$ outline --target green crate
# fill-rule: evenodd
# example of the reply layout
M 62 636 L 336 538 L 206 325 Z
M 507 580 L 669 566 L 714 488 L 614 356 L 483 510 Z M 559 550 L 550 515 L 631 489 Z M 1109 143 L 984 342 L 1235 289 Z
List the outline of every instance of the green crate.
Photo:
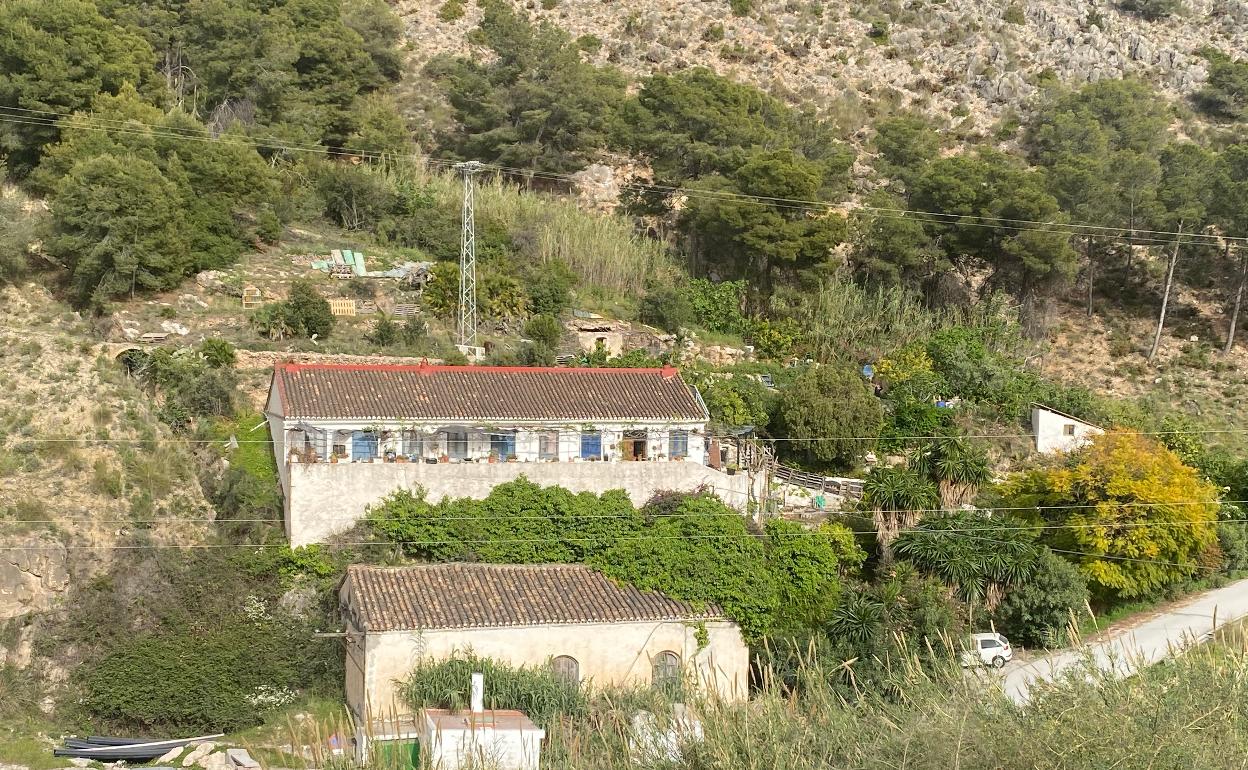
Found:
M 373 766 L 379 770 L 415 770 L 420 767 L 419 756 L 419 742 L 412 738 L 385 741 L 373 740 Z

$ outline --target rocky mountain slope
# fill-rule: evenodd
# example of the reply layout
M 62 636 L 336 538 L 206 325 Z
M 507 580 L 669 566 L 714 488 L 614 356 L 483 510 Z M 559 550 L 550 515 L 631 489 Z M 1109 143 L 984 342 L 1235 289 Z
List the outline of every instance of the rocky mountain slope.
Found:
M 530 0 L 516 5 L 567 30 L 573 37 L 590 36 L 588 57 L 637 75 L 701 65 L 790 97 L 814 102 L 841 121 L 848 133 L 860 129 L 870 115 L 910 107 L 969 133 L 984 132 L 1011 110 L 1025 110 L 1042 85 L 1055 79 L 1073 85 L 1132 74 L 1150 81 L 1174 96 L 1187 96 L 1201 88 L 1208 71 L 1201 49 L 1212 48 L 1234 56 L 1248 50 L 1248 3 L 1243 0 L 1187 0 L 1180 14 L 1152 22 L 1121 10 L 1113 3 L 1084 0 L 1048 0 L 1042 3 L 962 0 L 838 4 L 812 0 L 756 0 L 747 16 L 733 16 L 727 0 L 648 0 L 624 3 L 596 0 Z M 429 0 L 397 0 L 396 9 L 405 20 L 407 56 L 413 72 L 438 53 L 465 54 L 473 50 L 467 35 L 481 19 L 481 7 L 467 2 L 459 19 Z M 602 44 L 592 53 L 594 39 Z
M 200 540 L 214 511 L 204 498 L 187 455 L 187 445 L 174 439 L 152 414 L 150 399 L 138 391 L 93 337 L 88 323 L 34 284 L 0 289 L 0 465 L 0 528 L 6 548 L 0 550 L 0 623 L 54 607 L 71 582 L 98 573 L 123 551 L 111 550 L 115 546 L 186 544 Z M 20 631 L 13 645 L 0 645 L 0 663 L 24 660 L 29 654 L 29 640 Z

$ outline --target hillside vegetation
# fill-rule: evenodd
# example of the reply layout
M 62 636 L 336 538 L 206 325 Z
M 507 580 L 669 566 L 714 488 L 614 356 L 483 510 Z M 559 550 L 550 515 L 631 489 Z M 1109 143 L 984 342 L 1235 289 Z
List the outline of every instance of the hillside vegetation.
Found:
M 1248 71 L 1239 6 L 1144 2 L 1105 6 L 883 3 L 844 9 L 821 3 L 610 4 L 548 0 L 530 8 L 500 0 L 390 5 L 379 0 L 228 0 L 152 5 L 134 0 L 14 0 L 1 6 L 0 125 L 0 529 L 0 598 L 0 677 L 0 715 L 11 730 L 201 731 L 252 727 L 341 688 L 340 647 L 312 632 L 338 627 L 333 589 L 347 563 L 463 560 L 586 563 L 632 584 L 723 607 L 743 626 L 760 667 L 775 674 L 749 706 L 707 705 L 708 741 L 688 758 L 689 767 L 902 765 L 915 749 L 934 766 L 980 766 L 1083 765 L 1023 736 L 1045 730 L 1057 747 L 1099 736 L 1098 759 L 1121 747 L 1087 685 L 1065 682 L 1033 712 L 1015 712 L 948 670 L 952 641 L 991 622 L 1031 647 L 1068 644 L 1071 622 L 1227 581 L 1248 571 L 1246 387 L 1243 295 L 1248 276 Z M 752 426 L 785 462 L 812 471 L 865 476 L 863 497 L 816 529 L 775 518 L 759 528 L 709 494 L 661 495 L 645 505 L 515 481 L 477 502 L 395 494 L 338 543 L 292 551 L 283 543 L 277 474 L 260 411 L 271 365 L 282 356 L 464 359 L 454 346 L 462 182 L 450 166 L 462 158 L 483 161 L 477 194 L 478 291 L 489 364 L 553 365 L 574 309 L 649 326 L 650 349 L 583 352 L 579 366 L 678 364 L 704 396 L 716 431 Z M 1237 692 L 1200 685 L 1238 672 L 1241 654 L 1223 647 L 1181 670 L 1198 688 L 1175 696 L 1169 668 L 1102 690 L 1111 705 L 1171 693 L 1176 721 Z M 576 698 L 578 712 L 555 741 L 553 766 L 614 767 L 626 761 L 613 721 Z M 1027 414 L 1036 401 L 1113 429 L 1081 452 L 1043 462 L 1028 456 Z M 337 247 L 366 252 L 373 270 L 428 260 L 434 280 L 421 292 L 381 279 L 332 280 L 310 265 Z M 1168 723 L 1158 749 L 1209 767 L 1218 761 Z M 377 315 L 334 316 L 331 298 L 375 303 Z M 261 307 L 242 309 L 243 288 L 260 289 Z M 141 345 L 139 334 L 164 330 L 164 344 Z

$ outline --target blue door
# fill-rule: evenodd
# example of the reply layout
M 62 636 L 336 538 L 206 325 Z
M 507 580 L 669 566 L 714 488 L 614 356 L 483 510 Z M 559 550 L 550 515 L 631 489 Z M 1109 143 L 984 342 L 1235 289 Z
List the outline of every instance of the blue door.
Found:
M 378 444 L 378 439 L 375 433 L 360 431 L 355 431 L 352 436 L 352 460 L 371 459 L 377 456 Z
M 600 432 L 583 432 L 581 435 L 581 456 L 583 459 L 598 458 L 602 457 L 602 437 Z

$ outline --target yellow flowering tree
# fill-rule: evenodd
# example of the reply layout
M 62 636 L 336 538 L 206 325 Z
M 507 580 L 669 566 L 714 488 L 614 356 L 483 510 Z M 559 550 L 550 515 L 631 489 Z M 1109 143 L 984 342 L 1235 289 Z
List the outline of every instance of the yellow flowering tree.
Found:
M 1007 482 L 1004 491 L 1010 506 L 1034 506 L 1037 523 L 1051 528 L 1043 530 L 1043 541 L 1080 567 L 1095 593 L 1106 598 L 1128 598 L 1148 595 L 1167 585 L 1192 576 L 1205 566 L 1216 566 L 1220 560 L 1216 531 L 1218 496 L 1216 488 L 1164 446 L 1142 435 L 1124 432 L 1110 432 L 1094 438 L 1088 446 L 1070 455 L 1063 465 L 1024 473 Z

